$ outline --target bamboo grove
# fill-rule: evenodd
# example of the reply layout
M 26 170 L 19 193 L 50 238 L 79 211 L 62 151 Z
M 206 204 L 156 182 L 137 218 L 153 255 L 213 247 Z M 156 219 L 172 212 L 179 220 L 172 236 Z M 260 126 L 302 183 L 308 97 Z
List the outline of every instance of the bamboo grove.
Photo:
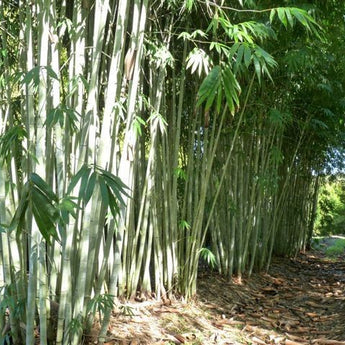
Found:
M 315 219 L 318 175 L 341 158 L 344 131 L 342 86 L 344 82 L 344 58 L 336 38 L 344 36 L 343 24 L 335 27 L 334 22 L 342 21 L 343 5 L 341 1 L 316 2 L 301 9 L 296 1 L 285 1 L 287 8 L 270 1 L 227 1 L 217 2 L 199 1 L 99 0 L 11 1 L 0 0 L 0 286 L 0 342 L 11 336 L 15 344 L 34 344 L 38 330 L 41 344 L 79 344 L 96 320 L 99 324 L 99 344 L 105 343 L 112 309 L 121 307 L 120 298 L 165 298 L 176 293 L 188 298 L 196 294 L 198 267 L 201 259 L 230 280 L 232 275 L 252 274 L 253 270 L 268 269 L 273 255 L 294 255 L 308 245 Z

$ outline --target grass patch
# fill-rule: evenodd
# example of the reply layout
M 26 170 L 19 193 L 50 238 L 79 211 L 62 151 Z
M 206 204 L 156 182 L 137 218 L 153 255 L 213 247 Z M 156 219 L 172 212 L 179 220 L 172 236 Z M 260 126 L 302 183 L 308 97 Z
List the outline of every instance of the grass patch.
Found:
M 334 244 L 330 246 L 325 250 L 325 254 L 328 256 L 333 257 L 341 255 L 345 253 L 345 239 L 339 238 L 334 242 Z
M 172 313 L 167 315 L 167 316 L 162 318 L 161 323 L 162 327 L 166 329 L 166 330 L 170 332 L 179 334 L 186 333 L 191 331 L 190 326 L 186 321 L 183 316 L 179 315 L 181 314 L 176 314 Z
M 321 252 L 327 256 L 327 257 L 334 258 L 340 255 L 341 255 L 345 254 L 345 237 L 343 236 L 327 236 L 323 237 L 314 237 L 312 243 L 312 247 L 313 249 Z

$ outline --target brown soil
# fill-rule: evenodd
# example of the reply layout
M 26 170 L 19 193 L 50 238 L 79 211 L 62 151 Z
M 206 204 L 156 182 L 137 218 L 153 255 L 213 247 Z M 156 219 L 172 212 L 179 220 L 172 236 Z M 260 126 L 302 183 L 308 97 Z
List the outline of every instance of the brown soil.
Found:
M 228 281 L 213 273 L 206 273 L 200 276 L 197 297 L 193 302 L 173 301 L 158 302 L 152 301 L 126 303 L 124 308 L 114 312 L 108 334 L 107 345 L 124 344 L 128 345 L 149 344 L 239 344 L 334 345 L 345 344 L 345 256 L 332 260 L 326 258 L 319 252 L 312 252 L 305 254 L 301 254 L 295 259 L 279 258 L 274 260 L 269 273 L 254 274 L 248 279 Z M 93 341 L 89 344 L 98 344 Z

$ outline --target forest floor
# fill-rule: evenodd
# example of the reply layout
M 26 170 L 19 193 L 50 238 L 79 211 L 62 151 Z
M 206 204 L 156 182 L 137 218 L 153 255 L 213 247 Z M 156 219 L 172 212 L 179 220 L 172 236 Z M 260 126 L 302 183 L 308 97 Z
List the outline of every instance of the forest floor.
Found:
M 206 345 L 211 344 L 248 344 L 325 345 L 334 345 L 345 344 L 345 251 L 332 257 L 326 256 L 326 249 L 334 244 L 334 237 L 317 241 L 317 250 L 299 254 L 295 259 L 275 258 L 268 273 L 253 274 L 249 279 L 242 277 L 241 281 L 235 279 L 229 282 L 215 273 L 202 273 L 198 281 L 198 294 L 195 300 L 187 303 L 177 300 L 160 302 L 147 300 L 142 302 L 128 302 L 114 314 L 109 328 L 107 345 L 174 344 Z

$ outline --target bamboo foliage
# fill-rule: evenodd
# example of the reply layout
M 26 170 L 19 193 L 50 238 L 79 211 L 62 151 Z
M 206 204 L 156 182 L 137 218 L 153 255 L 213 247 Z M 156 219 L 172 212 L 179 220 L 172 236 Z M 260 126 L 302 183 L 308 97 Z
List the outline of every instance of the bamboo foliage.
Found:
M 279 59 L 270 54 L 270 41 L 284 30 L 293 30 L 297 25 L 317 36 L 317 23 L 307 12 L 296 8 L 279 8 L 258 12 L 237 12 L 217 4 L 185 2 L 155 2 L 134 0 L 52 1 L 41 0 L 36 3 L 0 1 L 0 22 L 6 22 L 11 32 L 2 29 L 0 108 L 0 277 L 1 297 L 11 301 L 9 319 L 5 318 L 5 304 L 0 303 L 2 338 L 11 334 L 15 344 L 33 344 L 35 331 L 39 328 L 41 344 L 79 344 L 95 322 L 100 322 L 99 344 L 106 342 L 111 313 L 118 303 L 117 297 L 163 299 L 178 291 L 188 298 L 196 293 L 199 262 L 204 260 L 226 277 L 268 267 L 273 254 L 296 254 L 304 245 L 315 214 L 312 170 L 313 162 L 308 160 L 304 145 L 310 135 L 313 113 L 293 119 L 285 111 L 295 99 L 281 96 L 296 88 L 292 82 L 278 94 L 271 83 L 279 72 Z M 286 134 L 294 127 L 299 129 L 295 140 L 288 140 Z M 265 16 L 268 26 L 256 20 L 259 15 Z M 22 318 L 15 310 L 23 308 Z M 267 89 L 273 97 L 264 97 Z

